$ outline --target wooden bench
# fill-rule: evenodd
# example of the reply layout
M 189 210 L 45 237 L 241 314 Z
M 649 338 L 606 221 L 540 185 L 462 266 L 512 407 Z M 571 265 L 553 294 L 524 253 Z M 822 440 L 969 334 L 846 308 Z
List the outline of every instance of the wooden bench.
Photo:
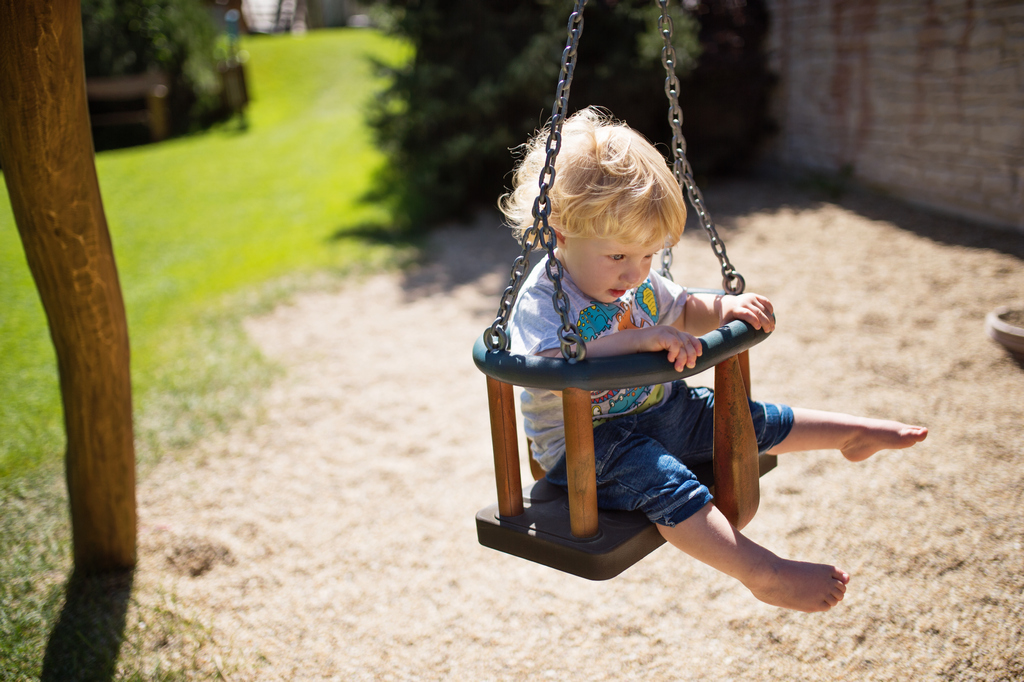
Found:
M 160 71 L 135 75 L 86 79 L 87 96 L 90 102 L 139 102 L 139 107 L 122 110 L 90 114 L 92 127 L 138 124 L 148 125 L 152 141 L 158 141 L 168 138 L 170 131 L 170 117 L 167 99 L 169 92 L 169 77 Z

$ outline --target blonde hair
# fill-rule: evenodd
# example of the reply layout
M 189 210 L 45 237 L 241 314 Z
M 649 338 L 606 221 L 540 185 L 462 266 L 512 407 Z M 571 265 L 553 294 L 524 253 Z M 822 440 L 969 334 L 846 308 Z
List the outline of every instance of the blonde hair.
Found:
M 586 108 L 567 118 L 562 129 L 562 141 L 555 165 L 555 180 L 548 194 L 551 205 L 549 224 L 565 236 L 612 239 L 629 244 L 675 244 L 683 233 L 686 217 L 685 202 L 678 184 L 663 156 L 643 136 L 598 108 Z M 539 178 L 546 159 L 546 145 L 549 128 L 537 133 L 525 146 L 525 155 L 515 170 L 513 191 L 500 199 L 499 206 L 517 235 L 534 224 L 533 207 L 539 191 Z

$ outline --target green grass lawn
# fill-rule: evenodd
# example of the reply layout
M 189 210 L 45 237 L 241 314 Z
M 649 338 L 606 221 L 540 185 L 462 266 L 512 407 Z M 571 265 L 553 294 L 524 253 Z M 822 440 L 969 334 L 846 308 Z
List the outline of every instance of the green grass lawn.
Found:
M 193 442 L 208 426 L 230 420 L 241 403 L 274 372 L 243 335 L 240 320 L 323 276 L 392 263 L 409 251 L 400 244 L 372 238 L 376 227 L 386 236 L 392 219 L 387 208 L 363 199 L 383 161 L 363 120 L 364 106 L 380 85 L 366 57 L 389 61 L 409 58 L 409 48 L 369 30 L 313 31 L 303 38 L 284 36 L 251 38 L 242 45 L 250 54 L 246 72 L 252 100 L 244 130 L 235 121 L 204 132 L 158 144 L 99 153 L 96 164 L 129 320 L 138 455 L 143 466 L 161 451 Z M 62 484 L 64 436 L 55 358 L 42 308 L 26 263 L 6 192 L 0 193 L 0 614 L 0 680 L 38 677 L 50 633 L 69 626 L 57 622 L 64 602 L 66 576 L 71 566 L 65 491 Z
M 155 393 L 200 393 L 213 388 L 209 374 L 223 359 L 209 358 L 210 326 L 197 323 L 200 319 L 230 315 L 229 296 L 291 273 L 342 269 L 367 260 L 383 261 L 388 249 L 356 239 L 337 238 L 348 229 L 388 225 L 387 209 L 361 200 L 382 160 L 361 117 L 376 83 L 365 56 L 401 59 L 409 54 L 403 47 L 368 30 L 315 31 L 301 39 L 288 36 L 252 38 L 244 46 L 251 55 L 246 69 L 252 98 L 246 131 L 230 123 L 219 129 L 158 144 L 98 154 L 97 169 L 128 314 L 136 406 L 145 429 L 147 406 L 156 400 L 165 411 L 168 405 Z M 44 316 L 24 258 L 5 192 L 0 200 L 0 394 L 0 479 L 59 459 L 63 447 L 62 420 L 53 352 Z M 189 370 L 198 353 L 210 363 Z

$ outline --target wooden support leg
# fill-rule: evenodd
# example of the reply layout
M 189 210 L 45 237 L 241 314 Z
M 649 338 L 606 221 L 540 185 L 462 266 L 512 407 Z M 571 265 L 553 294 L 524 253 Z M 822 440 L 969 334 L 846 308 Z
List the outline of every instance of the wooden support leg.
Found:
M 749 350 L 745 350 L 738 354 L 737 356 L 739 363 L 741 374 L 743 378 L 746 395 L 749 401 L 752 395 L 751 388 L 750 366 L 749 355 Z
M 755 516 L 759 503 L 759 474 L 757 444 L 747 398 L 747 394 L 739 359 L 734 357 L 717 364 L 715 374 L 714 440 L 715 504 L 733 525 L 741 529 Z
M 76 571 L 95 572 L 132 568 L 136 561 L 136 517 L 135 470 L 128 332 L 123 302 L 96 172 L 86 98 L 80 5 L 78 0 L 41 0 L 27 3 L 16 0 L 0 0 L 0 159 L 17 228 L 47 316 L 57 358 L 67 435 L 66 467 Z
M 517 516 L 523 513 L 523 503 L 514 399 L 512 385 L 487 376 L 487 387 L 499 511 L 502 516 Z
M 566 457 L 571 530 L 576 537 L 587 538 L 598 534 L 598 525 L 595 460 L 590 392 L 582 389 L 568 388 L 562 391 L 563 408 L 566 442 Z

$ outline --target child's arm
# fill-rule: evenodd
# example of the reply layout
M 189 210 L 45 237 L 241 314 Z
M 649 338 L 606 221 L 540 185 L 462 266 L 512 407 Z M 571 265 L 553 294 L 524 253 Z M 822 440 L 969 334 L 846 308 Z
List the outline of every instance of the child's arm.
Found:
M 773 310 L 770 300 L 758 294 L 729 295 L 691 294 L 687 298 L 683 311 L 671 325 L 656 325 L 648 328 L 623 330 L 587 342 L 587 356 L 592 357 L 603 357 L 664 350 L 668 352 L 668 361 L 674 363 L 676 371 L 692 368 L 702 352 L 702 346 L 695 336 L 709 332 L 723 324 L 736 319 L 747 321 L 756 328 L 771 332 L 774 328 Z M 547 357 L 561 357 L 561 349 L 553 348 L 536 354 Z
M 698 336 L 705 334 L 728 322 L 735 320 L 743 320 L 753 325 L 755 329 L 763 329 L 768 332 L 773 331 L 775 326 L 773 315 L 773 307 L 769 299 L 758 294 L 751 294 L 738 295 L 691 294 L 687 297 L 682 313 L 671 323 L 673 327 Z
M 676 371 L 682 371 L 687 367 L 693 368 L 697 357 L 702 353 L 702 345 L 693 335 L 671 326 L 658 325 L 639 329 L 629 329 L 616 332 L 587 342 L 587 357 L 603 357 L 664 350 L 668 351 L 668 361 L 674 363 Z M 540 352 L 538 355 L 549 357 L 561 357 L 561 350 L 556 348 Z

